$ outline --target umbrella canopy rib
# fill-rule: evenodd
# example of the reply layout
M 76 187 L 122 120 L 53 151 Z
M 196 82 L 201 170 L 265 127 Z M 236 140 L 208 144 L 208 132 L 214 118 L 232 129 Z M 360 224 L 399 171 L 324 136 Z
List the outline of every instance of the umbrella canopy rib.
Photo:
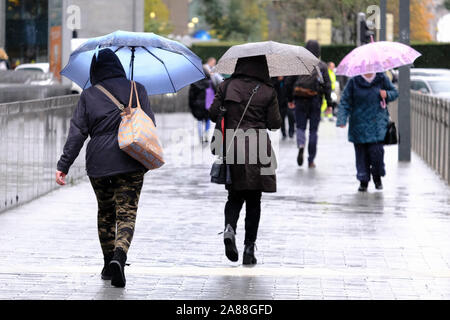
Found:
M 172 79 L 172 78 L 165 64 L 161 59 L 151 52 L 145 47 L 141 47 L 156 59 L 161 62 L 165 69 L 174 91 L 175 92 L 177 91 Z

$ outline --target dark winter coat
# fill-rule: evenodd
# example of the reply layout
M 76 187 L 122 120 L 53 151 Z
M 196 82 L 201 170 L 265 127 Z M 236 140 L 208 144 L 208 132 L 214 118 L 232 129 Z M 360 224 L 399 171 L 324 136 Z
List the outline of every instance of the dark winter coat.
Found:
M 102 92 L 93 86 L 100 84 L 113 94 L 122 104 L 127 105 L 130 97 L 131 82 L 127 80 L 125 72 L 117 56 L 109 49 L 103 49 L 98 54 L 98 59 L 94 56 L 92 60 L 90 78 L 92 86 L 82 92 L 77 106 L 72 117 L 68 136 L 62 155 L 57 165 L 57 170 L 68 173 L 70 167 L 78 155 L 86 139 L 90 137 L 86 152 L 86 168 L 88 176 L 95 178 L 142 170 L 146 170 L 144 166 L 120 149 L 118 143 L 118 130 L 121 120 L 120 111 L 114 103 Z M 149 102 L 147 93 L 143 85 L 136 83 L 140 102 L 142 109 L 156 122 Z M 136 107 L 136 100 L 133 96 L 132 106 Z
M 320 61 L 318 66 L 320 70 L 323 79 L 323 83 L 319 87 L 319 95 L 324 97 L 327 102 L 328 107 L 334 104 L 331 97 L 332 86 L 328 71 L 328 67 L 326 63 L 322 61 Z M 286 79 L 287 90 L 287 94 L 288 102 L 293 102 L 296 98 L 293 94 L 294 85 L 298 78 L 298 76 L 291 76 Z M 320 60 L 321 52 L 320 44 L 315 40 L 309 40 L 306 45 L 305 48 L 311 52 L 315 56 Z M 322 97 L 320 97 L 320 101 L 322 101 Z M 303 98 L 302 98 L 302 100 L 308 100 Z
M 220 84 L 214 101 L 210 109 L 210 116 L 212 121 L 216 122 L 220 109 L 222 98 L 225 95 L 224 104 L 227 109 L 225 117 L 226 129 L 236 129 L 252 91 L 258 84 L 260 87 L 254 96 L 239 128 L 245 132 L 250 129 L 255 129 L 259 140 L 260 133 L 257 129 L 279 129 L 281 125 L 281 118 L 278 105 L 276 92 L 271 84 L 265 56 L 260 57 L 242 58 L 238 60 L 235 71 L 231 78 L 226 80 Z M 236 156 L 234 164 L 230 164 L 231 170 L 232 185 L 226 188 L 233 190 L 260 190 L 264 192 L 276 192 L 276 175 L 261 175 L 261 170 L 270 166 L 270 164 L 260 158 L 260 153 L 258 148 L 257 164 L 250 164 L 249 157 L 249 138 L 245 137 L 245 149 L 239 152 L 245 152 L 245 164 L 236 164 Z M 264 153 L 272 159 L 273 167 L 276 167 L 276 161 L 267 132 L 264 130 L 268 142 Z M 238 145 L 236 138 L 234 142 L 235 156 L 239 153 L 237 149 Z M 227 84 L 226 94 L 224 94 L 224 88 Z
M 208 77 L 191 84 L 189 91 L 189 105 L 192 115 L 198 120 L 204 120 L 209 118 L 209 113 L 205 106 L 206 90 L 210 85 L 214 91 L 215 89 L 210 78 Z
M 277 94 L 277 98 L 280 110 L 284 110 L 288 108 L 287 88 L 286 85 L 286 78 L 281 79 L 283 80 L 279 80 L 277 79 L 279 78 L 276 77 L 272 78 L 272 84 Z
M 347 84 L 341 97 L 338 112 L 337 126 L 346 125 L 348 117 L 349 123 L 348 138 L 350 142 L 357 143 L 374 143 L 384 141 L 387 130 L 389 118 L 388 108 L 383 109 L 380 104 L 382 100 L 380 94 L 380 90 L 386 90 L 387 94 L 386 103 L 393 101 L 398 97 L 398 92 L 387 77 L 382 73 L 378 73 L 371 83 L 365 80 L 361 75 L 350 79 Z

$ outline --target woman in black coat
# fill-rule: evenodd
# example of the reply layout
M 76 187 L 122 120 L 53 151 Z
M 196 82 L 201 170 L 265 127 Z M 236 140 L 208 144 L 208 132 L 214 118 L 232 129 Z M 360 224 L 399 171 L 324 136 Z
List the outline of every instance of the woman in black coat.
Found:
M 111 280 L 112 285 L 119 287 L 125 286 L 125 278 L 124 269 L 128 250 L 133 236 L 139 197 L 146 168 L 139 162 L 120 149 L 118 143 L 118 131 L 121 120 L 121 111 L 103 92 L 94 86 L 100 84 L 124 105 L 128 105 L 131 89 L 131 83 L 127 78 L 121 63 L 116 55 L 109 49 L 102 49 L 92 60 L 90 72 L 90 79 L 92 86 L 82 92 L 77 106 L 72 117 L 68 137 L 61 157 L 57 164 L 56 182 L 61 185 L 65 185 L 65 179 L 70 167 L 78 155 L 86 139 L 90 137 L 86 152 L 86 169 L 98 201 L 98 230 L 99 238 L 104 257 L 104 267 L 101 274 L 103 280 Z M 136 82 L 141 107 L 145 113 L 155 121 L 144 86 Z M 136 107 L 136 96 L 132 101 L 132 106 Z
M 242 206 L 246 202 L 245 234 L 243 264 L 256 264 L 256 259 L 254 253 L 261 211 L 261 200 L 262 192 L 276 192 L 276 178 L 275 173 L 276 161 L 266 129 L 279 129 L 281 125 L 281 119 L 276 92 L 272 85 L 265 55 L 238 59 L 235 70 L 231 78 L 220 84 L 214 101 L 210 109 L 210 116 L 212 121 L 216 122 L 220 111 L 222 98 L 227 111 L 225 117 L 225 128 L 234 132 L 241 118 L 243 119 L 239 127 L 244 133 L 244 144 L 238 142 L 238 136 L 232 141 L 226 141 L 226 145 L 234 148 L 234 157 L 232 165 L 227 158 L 231 173 L 232 185 L 227 185 L 228 195 L 228 200 L 225 207 L 225 224 L 224 239 L 226 256 L 232 261 L 238 261 L 238 253 L 235 242 L 235 233 L 237 223 Z M 253 90 L 258 87 L 245 114 L 244 111 Z M 243 163 L 239 163 L 239 158 L 244 159 Z M 252 132 L 256 133 L 254 137 L 250 137 Z M 262 147 L 266 152 L 259 152 Z M 265 153 L 266 157 L 261 157 Z

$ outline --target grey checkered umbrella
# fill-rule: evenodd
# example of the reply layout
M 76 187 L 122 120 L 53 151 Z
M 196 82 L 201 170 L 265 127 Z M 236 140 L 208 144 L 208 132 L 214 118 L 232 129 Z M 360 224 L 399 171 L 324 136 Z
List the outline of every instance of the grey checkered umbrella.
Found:
M 224 74 L 233 74 L 238 58 L 261 55 L 265 55 L 268 63 L 269 73 L 271 77 L 280 76 L 311 74 L 314 68 L 318 65 L 319 61 L 312 53 L 303 47 L 270 41 L 264 42 L 256 42 L 233 46 L 227 50 L 223 56 L 219 59 L 218 63 L 213 70 Z

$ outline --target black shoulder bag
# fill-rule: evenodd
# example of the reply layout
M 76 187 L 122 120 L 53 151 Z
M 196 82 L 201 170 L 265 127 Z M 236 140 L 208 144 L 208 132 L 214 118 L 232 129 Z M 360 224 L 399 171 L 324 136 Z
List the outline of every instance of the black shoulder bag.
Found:
M 387 103 L 386 105 L 386 108 L 388 112 L 389 118 L 388 124 L 387 127 L 387 131 L 383 142 L 385 146 L 386 145 L 394 145 L 398 143 L 398 138 L 396 126 L 394 121 L 391 119 Z
M 231 178 L 230 165 L 226 163 L 226 156 L 230 148 L 233 144 L 234 139 L 237 132 L 253 97 L 259 89 L 260 85 L 258 84 L 253 90 L 238 124 L 234 132 L 233 136 L 229 145 L 225 151 L 226 142 L 225 138 L 226 134 L 225 132 L 226 128 L 224 118 L 225 120 L 226 109 L 224 105 L 227 84 L 225 84 L 224 94 L 222 98 L 222 104 L 220 108 L 220 113 L 216 121 L 216 130 L 221 130 L 222 134 L 222 146 L 224 151 L 223 155 L 219 155 L 218 159 L 213 163 L 210 174 L 212 183 L 230 185 L 232 182 Z

